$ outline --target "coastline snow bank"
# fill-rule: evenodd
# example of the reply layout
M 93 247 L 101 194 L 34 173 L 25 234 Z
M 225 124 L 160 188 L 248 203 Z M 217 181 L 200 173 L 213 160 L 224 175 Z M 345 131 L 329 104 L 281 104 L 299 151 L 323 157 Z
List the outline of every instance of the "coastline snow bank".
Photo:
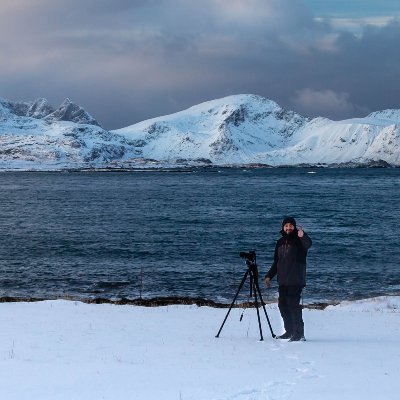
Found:
M 221 400 L 268 399 L 383 399 L 388 400 L 397 399 L 400 388 L 397 371 L 400 360 L 400 297 L 382 297 L 363 301 L 348 302 L 322 310 L 308 309 L 304 311 L 307 342 L 290 343 L 271 338 L 266 322 L 263 318 L 264 341 L 260 342 L 255 309 L 246 309 L 242 322 L 238 321 L 243 309 L 233 309 L 219 338 L 214 338 L 227 310 L 193 305 L 156 307 L 152 308 L 138 306 L 102 304 L 98 305 L 62 300 L 33 303 L 0 303 L 0 317 L 3 322 L 0 334 L 0 395 L 8 400 L 85 399 L 164 399 L 217 399 Z M 275 304 L 266 306 L 275 332 L 280 333 L 282 328 L 278 310 Z

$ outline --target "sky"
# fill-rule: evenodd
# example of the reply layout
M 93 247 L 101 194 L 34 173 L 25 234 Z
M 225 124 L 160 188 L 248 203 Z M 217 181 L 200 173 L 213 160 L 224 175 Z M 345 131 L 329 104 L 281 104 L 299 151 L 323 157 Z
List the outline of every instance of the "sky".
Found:
M 337 120 L 364 116 L 373 111 L 400 107 L 400 1 L 389 0 L 158 0 L 2 0 L 0 4 L 0 97 L 14 101 L 29 101 L 43 97 L 56 107 L 67 97 L 82 106 L 107 129 L 117 129 L 151 118 L 179 111 L 202 102 L 234 94 L 257 94 L 273 100 L 283 107 L 309 117 L 322 116 Z

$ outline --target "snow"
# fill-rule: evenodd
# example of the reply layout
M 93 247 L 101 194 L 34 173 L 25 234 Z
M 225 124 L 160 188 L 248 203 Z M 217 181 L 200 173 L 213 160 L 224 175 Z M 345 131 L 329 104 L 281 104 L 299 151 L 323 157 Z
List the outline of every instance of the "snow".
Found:
M 248 164 L 265 164 L 274 166 L 307 164 L 322 165 L 345 165 L 349 163 L 369 164 L 383 161 L 391 165 L 400 165 L 400 110 L 385 110 L 372 113 L 366 117 L 335 121 L 320 117 L 310 120 L 292 111 L 284 110 L 275 102 L 257 95 L 241 94 L 205 102 L 176 113 L 151 119 L 123 128 L 108 132 L 100 127 L 94 118 L 81 107 L 66 99 L 55 111 L 44 98 L 31 103 L 14 103 L 0 98 L 0 170 L 30 169 L 35 170 L 47 170 L 97 168 L 154 168 L 207 165 L 230 166 Z
M 364 118 L 356 118 L 340 121 L 332 121 L 321 116 L 310 121 L 291 111 L 285 111 L 273 101 L 252 95 L 237 95 L 203 103 L 177 113 L 145 121 L 112 132 L 129 140 L 141 141 L 143 145 L 141 149 L 143 157 L 160 160 L 187 159 L 203 158 L 211 160 L 214 164 L 227 165 L 254 163 L 260 163 L 272 165 L 325 164 L 366 163 L 383 160 L 393 165 L 399 165 L 400 135 L 398 125 L 400 118 L 400 110 L 386 110 L 373 113 Z
M 362 301 L 347 302 L 321 310 L 305 309 L 304 314 L 307 342 L 288 342 L 272 338 L 263 314 L 264 341 L 260 341 L 255 309 L 246 309 L 242 323 L 238 319 L 243 309 L 232 309 L 219 338 L 214 338 L 228 309 L 191 306 L 171 306 L 151 308 L 105 304 L 99 305 L 60 300 L 31 303 L 0 303 L 0 318 L 3 322 L 0 334 L 0 397 L 9 400 L 107 399 L 186 400 L 205 399 L 228 400 L 288 399 L 295 400 L 398 399 L 400 387 L 397 370 L 400 360 L 400 297 L 381 297 Z M 276 334 L 283 332 L 276 304 L 269 304 L 267 310 Z
M 141 122 L 112 132 L 129 140 L 140 141 L 146 144 L 141 149 L 143 157 L 161 160 L 171 160 L 181 158 L 191 159 L 202 158 L 209 159 L 218 164 L 230 164 L 258 162 L 257 157 L 258 153 L 283 147 L 292 133 L 308 120 L 293 112 L 283 110 L 277 103 L 259 96 L 242 94 L 227 97 L 203 103 L 177 113 Z

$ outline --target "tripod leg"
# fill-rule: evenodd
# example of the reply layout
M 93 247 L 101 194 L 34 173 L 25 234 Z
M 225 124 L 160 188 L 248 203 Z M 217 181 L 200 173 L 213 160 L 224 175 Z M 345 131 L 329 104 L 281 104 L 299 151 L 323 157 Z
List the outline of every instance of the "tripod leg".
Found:
M 256 281 L 253 277 L 254 293 L 255 301 L 255 305 L 257 313 L 259 327 L 260 335 L 260 341 L 263 341 L 263 336 L 261 324 L 259 309 L 257 295 L 256 285 Z
M 273 331 L 268 315 L 266 310 L 264 301 L 262 297 L 258 282 L 256 279 L 255 284 L 256 290 L 258 293 L 259 294 L 261 303 L 267 320 L 272 337 L 275 338 L 276 336 Z
M 231 310 L 241 289 L 243 286 L 248 274 L 249 274 L 249 271 L 247 270 L 242 280 L 234 297 L 228 311 L 222 324 L 216 336 L 216 338 L 218 338 L 228 317 Z

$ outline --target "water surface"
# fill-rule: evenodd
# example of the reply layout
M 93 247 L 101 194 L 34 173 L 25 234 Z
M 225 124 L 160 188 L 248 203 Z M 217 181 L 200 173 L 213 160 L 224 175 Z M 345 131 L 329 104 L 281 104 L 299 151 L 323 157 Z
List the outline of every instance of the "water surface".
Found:
M 308 284 L 304 298 L 304 302 L 333 301 L 400 293 L 400 260 L 398 230 L 400 218 L 400 169 L 280 169 L 211 169 L 180 172 L 141 171 L 137 172 L 54 173 L 17 172 L 0 174 L 0 296 L 43 297 L 73 296 L 82 298 L 103 297 L 111 299 L 162 296 L 192 296 L 227 302 L 231 300 L 246 269 L 245 263 L 238 255 L 240 251 L 256 250 L 260 273 L 265 274 L 272 261 L 275 242 L 279 237 L 280 223 L 285 214 L 294 215 L 314 241 L 308 257 Z M 276 296 L 276 286 L 269 290 L 262 289 L 267 300 Z M 239 300 L 246 300 L 249 292 L 245 288 Z

